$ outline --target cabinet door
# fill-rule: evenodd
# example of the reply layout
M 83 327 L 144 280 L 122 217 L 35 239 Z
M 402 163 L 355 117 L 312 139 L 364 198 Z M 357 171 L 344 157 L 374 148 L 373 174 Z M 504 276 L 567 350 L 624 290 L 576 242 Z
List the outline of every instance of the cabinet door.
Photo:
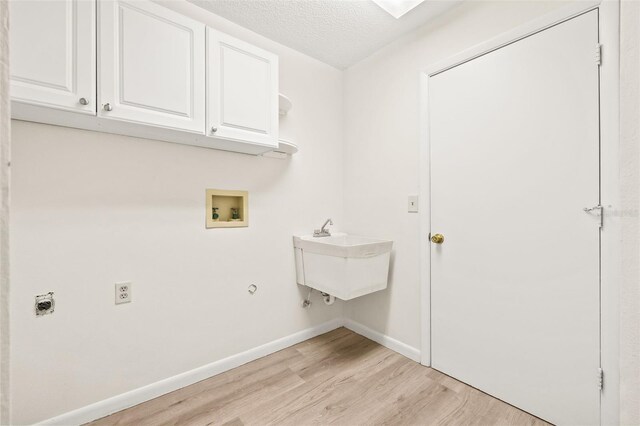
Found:
M 77 0 L 60 0 L 38 1 L 19 0 L 10 2 L 11 21 L 10 48 L 11 95 L 13 100 L 38 105 L 86 113 L 95 115 L 96 105 L 95 36 L 95 3 L 91 1 Z
M 278 143 L 278 57 L 271 53 L 212 29 L 208 27 L 208 59 L 208 118 L 207 127 L 209 135 L 229 139 L 277 147 Z
M 104 0 L 99 2 L 100 24 L 99 55 L 100 117 L 136 122 L 176 129 L 204 133 L 205 123 L 205 26 L 157 4 L 147 1 Z

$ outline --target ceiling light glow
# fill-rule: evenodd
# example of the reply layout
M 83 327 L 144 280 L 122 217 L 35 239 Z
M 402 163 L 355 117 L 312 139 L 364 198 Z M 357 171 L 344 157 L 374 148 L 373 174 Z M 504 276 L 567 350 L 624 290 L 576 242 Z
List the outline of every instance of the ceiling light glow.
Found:
M 398 19 L 405 14 L 426 0 L 371 0 L 384 10 L 395 18 Z

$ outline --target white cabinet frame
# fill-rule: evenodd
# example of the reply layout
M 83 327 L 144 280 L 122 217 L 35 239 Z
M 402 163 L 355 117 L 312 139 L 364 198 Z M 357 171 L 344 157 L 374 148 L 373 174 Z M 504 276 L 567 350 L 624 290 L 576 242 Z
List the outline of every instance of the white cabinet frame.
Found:
M 60 94 L 48 99 L 41 85 L 29 85 L 19 81 L 12 82 L 12 118 L 22 120 L 156 140 L 255 155 L 271 152 L 278 148 L 278 96 L 279 64 L 277 55 L 209 28 L 215 44 L 239 53 L 229 74 L 235 78 L 226 80 L 219 63 L 225 59 L 221 49 L 212 49 L 213 44 L 207 41 L 207 29 L 205 24 L 150 0 L 58 0 L 72 6 L 71 11 L 81 19 L 75 20 L 75 28 L 67 30 L 77 43 L 74 51 L 79 59 L 81 52 L 89 52 L 90 58 L 75 67 L 78 88 L 88 87 L 81 78 L 90 82 L 90 89 L 64 93 L 64 102 L 60 102 Z M 131 100 L 126 97 L 129 93 L 123 88 L 121 68 L 123 13 L 141 25 L 129 28 L 137 29 L 150 23 L 167 25 L 164 29 L 160 26 L 160 35 L 177 34 L 183 46 L 186 33 L 189 40 L 189 73 L 179 66 L 175 68 L 177 75 L 174 87 L 180 87 L 181 77 L 187 80 L 189 106 L 176 100 L 171 93 L 164 94 L 162 84 L 145 86 L 143 91 L 137 91 Z M 152 79 L 153 68 L 141 63 L 140 70 L 134 68 L 133 83 L 146 83 L 144 72 Z M 235 114 L 228 114 L 222 109 L 225 93 L 216 88 L 225 88 L 225 83 L 229 83 L 227 93 L 235 93 L 240 95 L 226 98 Z M 139 30 L 132 36 L 142 45 L 147 42 L 153 48 L 153 35 L 146 41 L 144 32 Z M 172 66 L 166 57 L 151 57 L 148 62 L 160 62 Z M 163 68 L 166 82 L 172 72 L 172 68 Z M 244 81 L 258 89 L 254 91 L 243 88 Z M 86 106 L 80 100 L 83 96 L 88 101 Z M 24 37 L 26 45 L 31 37 Z M 27 46 L 19 50 L 29 51 Z M 253 102 L 263 98 L 265 102 Z

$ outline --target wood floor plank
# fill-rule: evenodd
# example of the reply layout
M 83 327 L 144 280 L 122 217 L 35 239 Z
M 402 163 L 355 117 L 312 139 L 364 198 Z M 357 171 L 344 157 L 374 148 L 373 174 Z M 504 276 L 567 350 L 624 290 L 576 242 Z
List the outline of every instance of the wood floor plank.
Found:
M 253 382 L 260 382 L 286 369 L 288 364 L 303 356 L 300 353 L 290 348 L 270 355 L 237 368 L 167 394 L 93 422 L 92 425 L 98 426 L 105 425 L 154 425 L 158 415 L 165 412 L 173 413 L 173 416 L 181 410 L 183 402 L 195 398 L 202 394 L 210 394 L 214 393 L 220 396 L 242 389 L 248 390 L 247 386 Z M 137 409 L 144 405 L 144 410 Z
M 263 414 L 266 410 L 260 408 L 240 416 L 246 424 L 304 424 L 311 423 L 313 418 L 319 416 L 334 399 L 353 393 L 359 393 L 359 384 L 356 377 L 366 371 L 370 371 L 383 360 L 391 355 L 385 348 L 373 343 L 370 350 L 360 352 L 358 346 L 354 346 L 353 350 L 344 352 L 327 361 L 322 362 L 313 373 L 300 376 L 306 381 L 304 385 L 285 394 L 280 402 L 267 413 Z M 353 361 L 356 356 L 357 361 Z
M 380 409 L 387 411 L 386 404 L 381 404 L 380 400 L 387 401 L 387 396 L 396 388 L 410 383 L 415 372 L 415 366 L 413 362 L 401 356 L 389 356 L 379 365 L 379 369 L 369 376 L 361 379 L 358 384 L 358 391 L 347 394 L 334 396 L 326 407 L 326 411 L 320 419 L 323 424 L 357 424 L 370 417 L 371 413 L 375 412 Z
M 344 328 L 340 328 L 211 378 L 93 422 L 93 426 L 120 425 L 183 425 L 187 426 L 214 425 L 236 426 L 267 425 L 516 425 L 545 426 L 545 422 L 520 410 L 435 370 L 423 366 Z
M 383 386 L 375 397 L 376 405 L 372 404 L 372 409 L 365 413 L 365 422 L 369 424 L 433 424 L 437 418 L 450 412 L 459 402 L 457 396 L 453 391 L 427 377 L 425 368 L 414 362 L 403 376 L 403 380 L 396 381 L 393 386 Z
M 195 404 L 193 400 L 185 401 L 188 405 L 187 409 L 181 411 L 180 415 L 171 414 L 171 425 L 195 425 L 208 424 L 215 425 L 222 424 L 236 417 L 240 413 L 254 407 L 256 400 L 270 402 L 278 398 L 281 394 L 296 388 L 304 383 L 300 377 L 287 369 L 263 382 L 252 383 L 251 389 L 241 389 L 235 392 L 223 396 L 213 395 L 204 395 Z

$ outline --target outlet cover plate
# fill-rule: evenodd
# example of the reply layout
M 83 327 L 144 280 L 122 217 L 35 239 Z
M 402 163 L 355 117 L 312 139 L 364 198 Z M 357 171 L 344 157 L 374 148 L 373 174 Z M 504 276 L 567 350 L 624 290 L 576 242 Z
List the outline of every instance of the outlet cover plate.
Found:
M 132 301 L 132 283 L 127 281 L 128 282 L 119 282 L 115 283 L 115 303 L 116 305 L 120 304 L 129 303 Z
M 417 213 L 418 211 L 418 196 L 416 195 L 409 195 L 408 198 L 408 212 L 411 213 Z

